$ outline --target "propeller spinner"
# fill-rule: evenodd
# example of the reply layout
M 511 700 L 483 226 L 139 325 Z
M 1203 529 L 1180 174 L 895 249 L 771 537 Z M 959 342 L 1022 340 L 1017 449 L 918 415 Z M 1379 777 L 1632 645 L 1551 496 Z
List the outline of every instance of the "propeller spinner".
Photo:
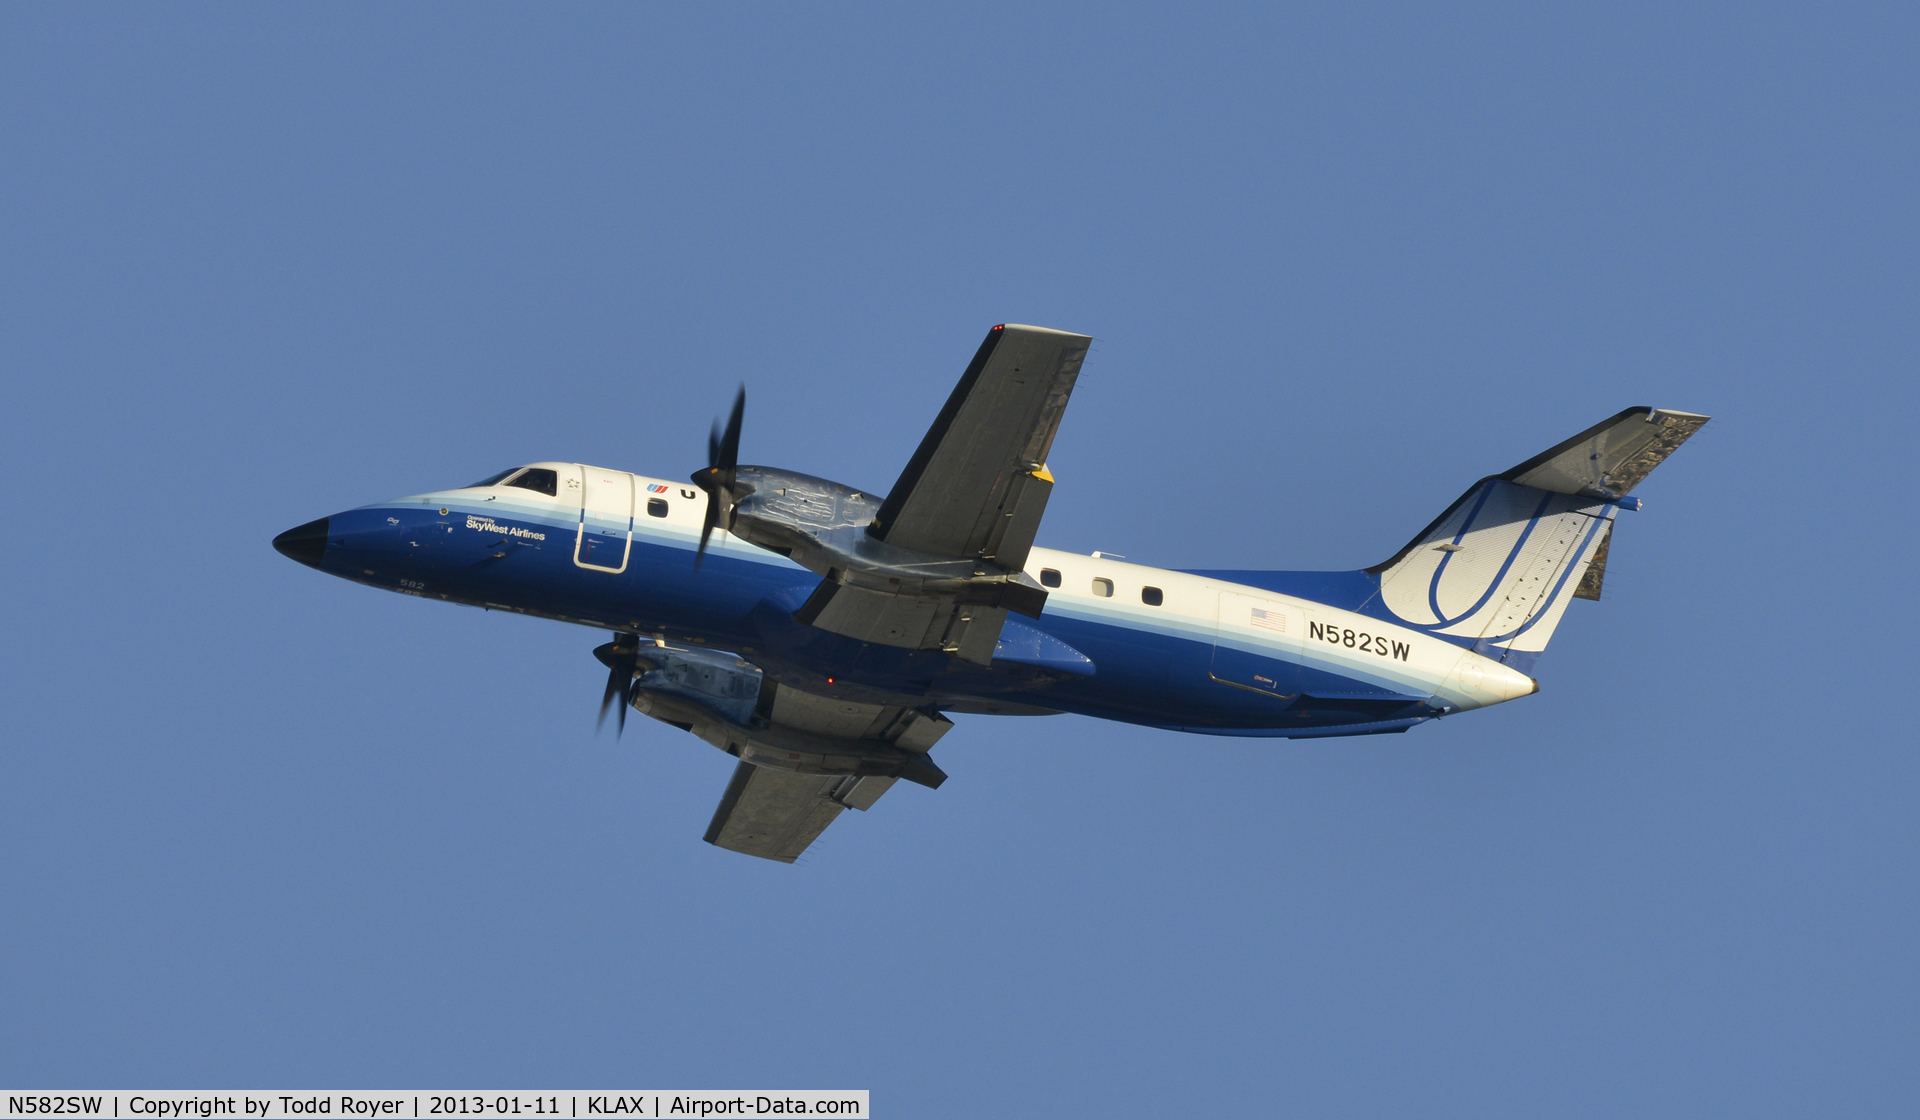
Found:
M 696 570 L 704 558 L 711 533 L 731 511 L 734 503 L 733 490 L 738 463 L 739 442 L 745 402 L 745 390 L 741 385 L 723 434 L 717 421 L 709 436 L 709 467 L 692 474 L 692 480 L 711 498 L 707 507 L 695 563 Z

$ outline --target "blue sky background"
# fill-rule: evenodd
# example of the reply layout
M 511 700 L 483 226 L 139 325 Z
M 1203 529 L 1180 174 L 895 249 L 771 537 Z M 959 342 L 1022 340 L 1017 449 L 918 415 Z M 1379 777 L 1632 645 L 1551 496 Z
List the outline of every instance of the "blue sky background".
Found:
M 1911 6 L 1650 4 L 1583 12 L 1519 6 L 872 7 L 8 7 L 0 11 L 0 441 L 9 483 L 0 778 L 0 1084 L 231 1087 L 868 1087 L 884 1116 L 1094 1115 L 1141 1109 L 1332 1116 L 1891 1115 L 1920 1094 L 1914 657 L 1917 31 Z M 1603 602 L 1574 604 L 1542 664 L 1539 696 L 1399 736 L 1295 743 L 1198 738 L 1077 719 L 966 720 L 939 749 L 945 788 L 903 787 L 786 868 L 700 843 L 732 760 L 651 721 L 595 737 L 596 633 L 375 593 L 288 563 L 267 542 L 306 519 L 552 457 L 678 476 L 702 466 L 707 425 L 748 382 L 744 457 L 880 489 L 896 476 L 988 326 L 1006 320 L 1098 337 L 1057 444 L 1044 544 L 1172 566 L 1356 568 L 1386 557 L 1466 487 L 1631 404 L 1713 413 L 1717 419 L 1646 484 L 1615 540 Z

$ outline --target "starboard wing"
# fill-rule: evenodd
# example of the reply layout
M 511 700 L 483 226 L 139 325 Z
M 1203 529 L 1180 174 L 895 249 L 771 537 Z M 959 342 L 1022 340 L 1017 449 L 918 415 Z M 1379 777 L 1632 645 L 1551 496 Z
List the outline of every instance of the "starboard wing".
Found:
M 846 807 L 866 810 L 897 780 L 889 777 L 846 777 L 782 771 L 742 761 L 737 766 L 704 838 L 709 843 L 731 851 L 787 863 L 793 863 Z
M 926 753 L 953 724 L 934 710 L 843 700 L 761 678 L 760 698 L 750 719 L 714 699 L 735 692 L 716 676 L 657 671 L 642 676 L 636 684 L 632 705 L 642 712 L 698 736 L 740 760 L 704 838 L 711 844 L 745 854 L 791 863 L 847 808 L 867 810 L 901 778 L 935 788 L 946 778 Z

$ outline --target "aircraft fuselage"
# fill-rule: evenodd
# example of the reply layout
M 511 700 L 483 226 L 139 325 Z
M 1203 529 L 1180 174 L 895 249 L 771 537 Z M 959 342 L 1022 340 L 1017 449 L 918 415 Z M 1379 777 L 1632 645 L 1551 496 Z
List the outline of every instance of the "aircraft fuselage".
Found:
M 1400 625 L 1379 603 L 1377 579 L 1363 572 L 1181 572 L 1035 547 L 1024 570 L 1049 591 L 1039 618 L 1010 617 L 990 665 L 974 665 L 940 650 L 911 650 L 857 640 L 800 623 L 792 617 L 822 580 L 790 559 L 719 531 L 696 570 L 695 551 L 709 497 L 688 484 L 580 464 L 544 463 L 555 474 L 555 494 L 497 485 L 445 490 L 349 510 L 283 535 L 281 551 L 330 574 L 399 593 L 641 635 L 646 640 L 737 652 L 783 683 L 848 702 L 937 706 L 956 713 L 1031 714 L 1062 712 L 1209 734 L 1301 737 L 1399 731 L 1438 716 L 1497 703 L 1537 690 L 1530 676 L 1465 648 L 1469 643 Z

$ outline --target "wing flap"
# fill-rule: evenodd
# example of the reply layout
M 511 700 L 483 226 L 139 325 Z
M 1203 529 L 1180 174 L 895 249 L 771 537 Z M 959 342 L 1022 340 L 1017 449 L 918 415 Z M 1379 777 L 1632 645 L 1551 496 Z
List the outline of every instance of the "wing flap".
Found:
M 977 664 L 989 664 L 1009 610 L 1003 607 L 961 602 L 951 596 L 937 598 L 879 591 L 849 584 L 838 584 L 825 579 L 794 617 L 798 622 L 867 642 L 912 649 L 940 649 Z

